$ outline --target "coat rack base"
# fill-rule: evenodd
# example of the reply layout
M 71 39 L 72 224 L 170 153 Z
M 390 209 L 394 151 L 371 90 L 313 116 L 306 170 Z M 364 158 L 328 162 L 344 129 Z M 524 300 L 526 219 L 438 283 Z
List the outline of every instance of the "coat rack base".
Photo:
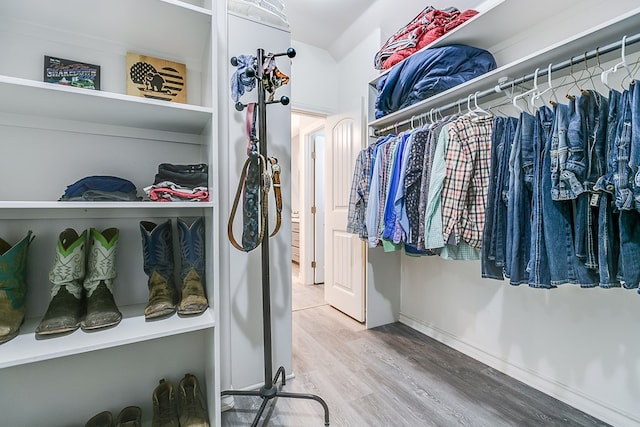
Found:
M 263 413 L 271 399 L 278 398 L 288 398 L 297 399 L 314 400 L 322 405 L 324 412 L 324 426 L 330 426 L 329 415 L 329 409 L 325 401 L 319 396 L 311 394 L 285 392 L 278 389 L 277 383 L 280 376 L 282 380 L 281 385 L 283 388 L 286 384 L 285 368 L 281 366 L 277 371 L 270 388 L 266 385 L 257 390 L 246 391 L 234 390 L 223 391 L 221 396 L 239 396 L 260 397 L 263 401 L 255 416 L 251 426 L 256 427 L 261 418 Z

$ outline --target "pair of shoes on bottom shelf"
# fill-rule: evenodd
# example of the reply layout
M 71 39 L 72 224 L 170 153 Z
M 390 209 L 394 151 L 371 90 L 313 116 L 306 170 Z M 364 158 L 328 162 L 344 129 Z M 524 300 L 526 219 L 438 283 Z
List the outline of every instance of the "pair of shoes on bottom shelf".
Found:
M 136 406 L 130 406 L 123 409 L 116 418 L 115 425 L 112 413 L 108 411 L 101 412 L 90 419 L 85 425 L 85 427 L 142 427 L 141 416 L 141 409 Z
M 208 417 L 197 378 L 191 374 L 186 374 L 179 384 L 177 391 L 171 382 L 164 379 L 160 380 L 159 384 L 155 389 L 153 393 L 153 414 L 152 427 L 209 427 Z

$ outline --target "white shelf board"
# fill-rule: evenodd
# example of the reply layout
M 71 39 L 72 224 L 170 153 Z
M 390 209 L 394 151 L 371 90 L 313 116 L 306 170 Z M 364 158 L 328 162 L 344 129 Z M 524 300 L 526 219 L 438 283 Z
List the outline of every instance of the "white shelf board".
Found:
M 5 113 L 71 120 L 107 125 L 147 129 L 152 129 L 157 131 L 178 132 L 198 135 L 202 133 L 212 118 L 213 112 L 212 108 L 153 100 L 108 92 L 69 87 L 13 77 L 0 75 L 0 92 L 5 100 L 0 107 L 0 111 Z
M 132 46 L 151 51 L 178 52 L 185 58 L 201 58 L 207 42 L 211 37 L 212 11 L 187 3 L 174 0 L 115 0 L 88 2 L 84 0 L 66 0 L 63 4 L 53 1 L 31 0 L 3 0 L 0 4 L 0 16 L 22 22 L 28 22 L 41 27 L 65 31 L 72 34 L 81 34 L 83 38 L 102 40 L 107 40 L 125 46 Z M 66 11 L 60 11 L 62 6 Z
M 188 208 L 194 209 L 205 208 L 210 208 L 214 206 L 213 202 L 156 202 L 150 201 L 128 202 L 103 202 L 57 201 L 0 201 L 0 209 L 34 209 L 57 210 L 73 210 L 77 209 L 86 210 L 113 209 L 133 209 L 137 210 L 144 209 L 172 209 L 177 208 L 181 209 Z
M 151 217 L 201 216 L 205 210 L 213 210 L 214 202 L 152 202 L 148 201 L 140 202 L 69 202 L 47 201 L 0 201 L 0 219 L 18 219 L 22 220 L 43 219 L 96 218 L 138 218 L 142 215 Z
M 567 60 L 571 57 L 576 57 L 589 50 L 617 41 L 621 40 L 622 36 L 636 34 L 640 29 L 640 7 L 617 18 L 602 24 L 594 28 L 519 59 L 450 89 L 383 117 L 369 122 L 369 126 L 373 128 L 383 128 L 426 112 L 434 108 L 463 99 L 477 91 L 484 91 L 497 85 L 500 78 L 514 79 L 533 72 L 537 68 L 546 69 L 549 63 L 555 63 Z M 635 45 L 626 47 L 628 52 L 639 50 L 639 46 Z M 466 109 L 466 100 L 462 105 L 462 109 Z M 601 59 L 604 61 L 608 59 L 603 55 Z M 610 58 L 618 54 L 609 54 Z M 498 91 L 496 97 L 502 96 Z
M 0 369 L 100 350 L 199 330 L 208 329 L 215 327 L 215 317 L 211 307 L 201 315 L 189 317 L 181 317 L 175 314 L 169 317 L 151 321 L 144 320 L 144 304 L 138 305 L 119 307 L 123 315 L 122 321 L 116 327 L 90 332 L 85 332 L 79 329 L 70 334 L 54 336 L 42 339 L 36 338 L 35 330 L 41 319 L 37 318 L 27 319 L 20 329 L 20 335 L 4 344 L 0 348 Z

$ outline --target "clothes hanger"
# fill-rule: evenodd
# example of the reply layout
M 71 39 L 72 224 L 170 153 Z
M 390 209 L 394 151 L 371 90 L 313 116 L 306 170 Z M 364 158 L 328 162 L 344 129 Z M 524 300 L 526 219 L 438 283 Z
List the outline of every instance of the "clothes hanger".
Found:
M 481 92 L 477 91 L 476 91 L 474 95 L 474 112 L 480 117 L 489 117 L 493 115 L 492 113 L 482 108 L 478 105 L 478 99 L 477 101 L 478 94 Z
M 545 93 L 550 92 L 553 97 L 553 100 L 550 100 L 551 105 L 557 105 L 559 102 L 557 96 L 556 91 L 552 83 L 552 63 L 549 63 L 547 70 L 547 85 L 548 87 L 544 90 L 538 92 L 532 96 L 531 100 L 531 104 L 534 109 L 536 108 L 535 101 L 539 99 L 543 99 L 542 97 Z
M 565 95 L 566 98 L 571 100 L 575 99 L 575 96 L 571 94 L 571 89 L 576 88 L 580 93 L 581 89 L 579 86 L 578 81 L 575 76 L 574 74 L 573 67 L 573 57 L 571 57 L 570 60 L 570 76 L 573 81 L 573 82 L 570 86 Z
M 530 95 L 538 91 L 537 80 L 537 76 L 540 68 L 536 68 L 536 70 L 534 74 L 534 87 L 520 94 L 514 96 L 512 100 L 513 105 L 518 111 L 522 112 L 526 111 L 520 107 L 517 103 L 518 100 Z M 527 112 L 531 113 L 532 112 L 528 111 Z M 528 106 L 528 102 L 526 105 Z
M 615 74 L 622 66 L 627 72 L 627 77 L 631 78 L 630 72 L 626 62 L 626 41 L 627 37 L 626 35 L 622 37 L 621 48 L 621 62 L 617 63 L 611 68 L 602 72 L 601 76 L 601 80 L 604 85 L 610 90 L 612 89 L 608 81 L 609 75 L 613 73 Z

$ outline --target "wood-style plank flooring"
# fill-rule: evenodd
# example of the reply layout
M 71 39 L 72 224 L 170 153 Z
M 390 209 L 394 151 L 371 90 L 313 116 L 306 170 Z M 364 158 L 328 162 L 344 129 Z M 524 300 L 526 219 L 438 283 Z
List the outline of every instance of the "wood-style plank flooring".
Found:
M 293 280 L 293 369 L 296 377 L 286 383 L 284 391 L 317 394 L 329 405 L 331 426 L 375 427 L 380 426 L 404 427 L 431 426 L 608 426 L 602 422 L 460 353 L 402 324 L 397 323 L 370 330 L 324 303 L 322 285 L 302 285 Z M 322 406 L 316 402 L 296 399 L 275 398 L 270 401 L 258 426 L 324 426 Z M 250 426 L 261 402 L 261 398 L 235 397 L 235 409 L 222 413 L 223 427 Z

